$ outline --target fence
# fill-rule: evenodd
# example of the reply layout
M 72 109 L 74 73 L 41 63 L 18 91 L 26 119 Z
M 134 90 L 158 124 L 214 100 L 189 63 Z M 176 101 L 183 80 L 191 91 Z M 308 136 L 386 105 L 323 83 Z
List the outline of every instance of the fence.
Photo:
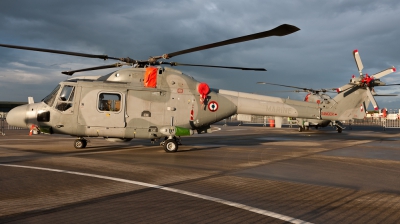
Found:
M 389 119 L 385 119 L 382 121 L 382 125 L 384 130 L 388 128 L 400 128 L 400 120 L 396 119 L 397 120 Z
M 387 117 L 367 117 L 363 119 L 360 119 L 354 120 L 354 124 L 359 125 L 377 125 L 382 126 L 384 130 L 388 128 L 400 128 L 400 123 L 399 114 L 395 113 L 396 112 L 392 110 L 390 110 L 390 112 L 385 116 Z
M 340 121 L 345 125 L 349 126 L 353 125 L 366 126 L 382 126 L 383 129 L 390 128 L 400 128 L 400 119 L 395 119 L 392 118 L 393 119 L 378 117 L 370 117 L 362 119 L 356 119 L 346 120 Z M 266 116 L 248 115 L 248 119 L 245 121 L 239 121 L 236 115 L 225 120 L 225 125 L 238 123 L 241 124 L 263 124 L 263 126 L 267 126 L 268 123 L 276 117 L 273 116 Z M 287 118 L 288 117 L 283 117 L 282 121 L 282 125 L 286 125 L 290 127 L 298 125 L 297 124 L 296 120 L 292 120 Z
M 382 126 L 382 121 L 383 123 L 384 118 L 365 118 L 363 119 L 355 119 L 351 120 L 352 124 L 356 125 L 360 125 L 375 126 Z
M 12 126 L 7 123 L 6 119 L 7 113 L 3 112 L 0 112 L 0 135 L 5 135 L 5 130 L 18 130 L 27 129 L 29 128 L 24 128 Z
M 268 123 L 269 125 L 271 121 L 274 121 L 275 123 L 275 116 L 266 116 L 248 115 L 239 114 L 230 117 L 224 120 L 226 126 L 228 123 L 233 124 L 231 123 L 235 124 L 237 123 L 238 125 L 247 124 L 262 124 L 263 126 L 267 126 Z M 283 124 L 287 124 L 287 122 L 285 121 L 281 123 Z
M 5 117 L 5 113 L 1 112 L 0 115 L 0 133 L 1 135 L 5 135 L 4 130 Z

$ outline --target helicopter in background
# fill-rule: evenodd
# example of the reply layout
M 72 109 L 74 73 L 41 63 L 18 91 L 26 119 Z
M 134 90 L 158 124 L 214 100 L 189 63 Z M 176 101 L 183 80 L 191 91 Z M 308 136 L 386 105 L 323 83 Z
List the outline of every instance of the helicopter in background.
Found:
M 326 92 L 336 93 L 337 88 L 324 89 L 320 89 L 316 90 L 317 89 L 306 88 L 294 86 L 263 82 L 257 82 L 257 84 L 263 84 L 279 86 L 297 89 L 293 91 L 287 91 L 290 92 L 294 92 L 298 93 L 303 92 L 307 93 L 304 99 L 305 102 L 309 102 L 319 104 L 317 105 L 323 104 L 327 104 L 331 103 L 332 97 Z M 343 124 L 339 121 L 326 120 L 316 119 L 301 118 L 288 118 L 291 119 L 295 119 L 296 123 L 298 126 L 298 131 L 301 132 L 309 130 L 310 127 L 314 127 L 317 129 L 323 127 L 331 126 L 335 127 L 338 133 L 341 133 L 344 128 Z M 366 99 L 363 103 L 369 104 Z M 359 116 L 357 113 L 353 116 Z
M 318 105 L 323 107 L 332 103 L 337 103 L 326 93 L 340 93 L 355 87 L 361 87 L 366 89 L 366 97 L 357 111 L 356 107 L 353 112 L 353 119 L 361 119 L 365 117 L 369 104 L 372 103 L 375 110 L 380 110 L 374 96 L 398 96 L 391 94 L 380 95 L 375 92 L 374 87 L 379 86 L 385 86 L 400 85 L 400 84 L 390 84 L 388 85 L 379 79 L 397 70 L 394 67 L 386 69 L 382 71 L 370 76 L 367 74 L 363 75 L 362 73 L 363 65 L 358 50 L 353 50 L 353 56 L 360 74 L 357 78 L 354 74 L 349 83 L 339 88 L 317 89 L 319 90 L 308 88 L 263 82 L 257 82 L 257 84 L 265 84 L 286 87 L 298 89 L 291 92 L 307 92 L 304 101 L 318 104 Z M 337 120 L 312 119 L 296 117 L 299 133 L 312 127 L 316 128 L 330 126 L 335 127 L 338 133 L 341 133 L 344 127 L 341 121 Z
M 353 85 L 342 91 L 333 99 L 335 103 L 320 105 L 314 103 L 261 95 L 211 88 L 206 83 L 197 81 L 192 77 L 179 71 L 162 65 L 178 66 L 194 66 L 258 71 L 267 71 L 263 68 L 252 68 L 191 64 L 162 61 L 176 56 L 217 47 L 273 36 L 284 36 L 295 32 L 300 29 L 286 23 L 271 30 L 161 55 L 148 58 L 147 60 L 136 60 L 128 57 L 122 58 L 82 53 L 12 45 L 0 44 L 2 47 L 67 55 L 80 57 L 119 60 L 115 64 L 62 72 L 63 74 L 70 75 L 79 72 L 119 67 L 127 65 L 131 68 L 122 69 L 100 76 L 87 76 L 70 78 L 62 82 L 47 96 L 40 102 L 18 106 L 8 113 L 7 122 L 11 125 L 19 127 L 37 127 L 41 132 L 49 134 L 55 133 L 69 135 L 77 137 L 73 146 L 78 149 L 85 148 L 89 137 L 101 137 L 111 141 L 129 141 L 135 138 L 142 138 L 160 142 L 166 152 L 176 152 L 181 142 L 181 136 L 189 136 L 195 133 L 209 133 L 213 131 L 210 125 L 214 123 L 236 114 L 252 114 L 257 115 L 295 117 L 328 120 L 345 120 L 354 116 L 353 112 L 367 97 L 368 91 L 365 86 Z

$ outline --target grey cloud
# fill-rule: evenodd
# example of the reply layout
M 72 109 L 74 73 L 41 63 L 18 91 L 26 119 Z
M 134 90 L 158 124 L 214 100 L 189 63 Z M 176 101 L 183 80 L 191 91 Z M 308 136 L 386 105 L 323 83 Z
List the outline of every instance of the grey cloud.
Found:
M 398 42 L 400 30 L 396 28 L 400 15 L 399 2 L 394 0 L 374 1 L 334 1 L 323 3 L 315 0 L 301 1 L 252 1 L 248 2 L 227 0 L 217 1 L 192 0 L 188 1 L 80 1 L 20 0 L 0 2 L 0 43 L 22 45 L 124 57 L 128 56 L 137 59 L 145 59 L 150 56 L 159 55 L 209 43 L 271 29 L 283 23 L 294 24 L 302 30 L 286 37 L 274 37 L 198 52 L 177 57 L 172 59 L 179 62 L 233 66 L 265 67 L 269 72 L 249 72 L 204 68 L 192 68 L 178 67 L 182 71 L 202 81 L 208 82 L 211 87 L 250 92 L 259 92 L 277 96 L 303 99 L 304 95 L 289 93 L 267 93 L 286 89 L 256 85 L 256 81 L 264 81 L 315 88 L 329 88 L 341 86 L 349 80 L 352 74 L 358 74 L 352 55 L 353 49 L 358 49 L 365 67 L 364 72 L 371 74 L 392 66 L 400 67 L 400 48 Z M 27 96 L 33 95 L 37 98 L 42 98 L 53 89 L 58 82 L 66 78 L 59 73 L 70 65 L 79 66 L 96 66 L 114 62 L 52 55 L 42 53 L 0 48 L 0 68 L 7 71 L 14 69 L 13 63 L 17 62 L 36 68 L 25 71 L 47 77 L 46 81 L 29 85 L 9 81 L 7 88 L 0 88 L 0 100 L 25 101 Z M 383 98 L 377 99 L 381 107 L 400 106 L 400 96 L 389 99 Z M 76 70 L 82 67 L 71 67 Z M 0 77 L 0 82 L 6 81 Z

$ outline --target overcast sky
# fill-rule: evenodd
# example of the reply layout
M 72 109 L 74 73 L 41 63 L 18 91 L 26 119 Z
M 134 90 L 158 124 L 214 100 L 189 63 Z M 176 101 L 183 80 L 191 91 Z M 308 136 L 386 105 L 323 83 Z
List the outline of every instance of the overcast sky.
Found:
M 352 55 L 353 49 L 358 49 L 364 66 L 363 72 L 371 75 L 393 66 L 400 69 L 400 0 L 382 0 L 378 1 L 360 0 L 347 1 L 343 0 L 322 1 L 318 0 L 295 1 L 291 0 L 251 0 L 247 1 L 223 0 L 168 0 L 143 1 L 131 0 L 112 1 L 98 0 L 34 0 L 14 0 L 0 2 L 0 43 L 96 54 L 105 54 L 115 57 L 130 57 L 135 59 L 144 60 L 151 56 L 160 55 L 206 44 L 268 30 L 285 23 L 300 27 L 300 31 L 284 37 L 271 37 L 174 57 L 173 61 L 184 63 L 266 68 L 267 72 L 246 71 L 210 68 L 174 67 L 215 88 L 233 90 L 303 100 L 305 93 L 290 93 L 288 88 L 255 84 L 260 81 L 317 89 L 322 88 L 336 88 L 348 83 L 352 75 L 359 75 Z M 0 48 L 0 101 L 27 101 L 27 96 L 33 96 L 39 102 L 60 82 L 67 78 L 61 71 L 77 69 L 115 63 L 115 61 L 107 61 L 4 48 Z M 400 109 L 400 96 L 394 97 L 376 97 L 380 108 Z M 374 88 L 380 94 L 400 94 L 400 86 Z M 381 79 L 387 83 L 400 83 L 400 70 Z M 113 70 L 109 69 L 98 72 L 79 73 L 78 75 L 107 74 Z

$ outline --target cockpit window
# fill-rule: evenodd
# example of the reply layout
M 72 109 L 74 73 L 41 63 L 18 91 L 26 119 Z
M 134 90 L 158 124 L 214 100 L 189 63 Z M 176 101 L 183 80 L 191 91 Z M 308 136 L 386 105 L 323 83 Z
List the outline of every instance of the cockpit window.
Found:
M 58 99 L 58 104 L 57 102 L 56 109 L 58 109 L 60 111 L 66 111 L 73 106 L 73 101 L 75 89 L 75 86 L 65 85 L 62 90 Z
M 60 100 L 63 101 L 72 101 L 70 100 L 74 98 L 73 97 L 74 93 L 73 94 L 74 87 L 72 86 L 65 85 L 67 86 L 64 86 L 62 91 L 60 95 Z
M 58 92 L 60 88 L 60 85 L 58 85 L 49 95 L 45 97 L 42 101 L 51 107 L 53 104 L 56 98 Z

